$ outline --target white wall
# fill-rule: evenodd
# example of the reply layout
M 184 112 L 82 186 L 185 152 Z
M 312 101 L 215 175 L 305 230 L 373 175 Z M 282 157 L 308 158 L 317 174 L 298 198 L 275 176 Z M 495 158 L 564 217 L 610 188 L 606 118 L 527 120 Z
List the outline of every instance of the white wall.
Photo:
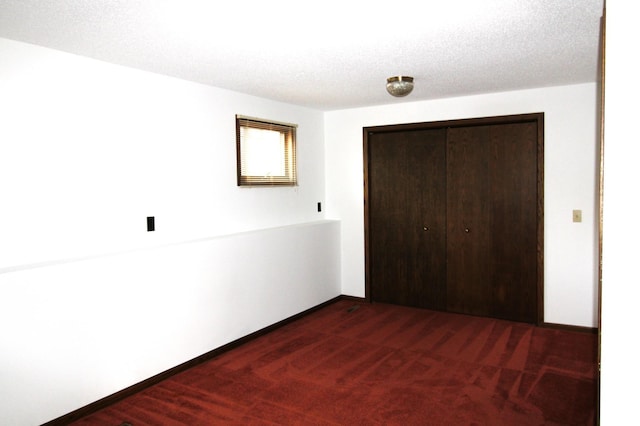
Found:
M 640 207 L 637 188 L 640 181 L 640 169 L 637 162 L 640 157 L 640 138 L 637 131 L 637 108 L 634 102 L 640 98 L 640 89 L 636 53 L 640 30 L 637 21 L 640 11 L 640 5 L 636 2 L 609 0 L 607 4 L 605 110 L 603 220 L 602 311 L 601 336 L 601 425 L 629 424 L 638 420 L 638 399 L 634 387 L 640 380 L 640 371 L 637 367 L 640 356 L 640 346 L 637 341 L 638 327 L 638 301 L 640 297 L 640 278 L 638 241 L 640 241 L 640 228 L 634 218 Z
M 325 213 L 317 213 L 317 202 L 324 201 L 324 145 L 322 112 L 289 105 L 105 63 L 0 38 L 0 203 L 0 268 L 191 239 L 321 219 Z M 237 188 L 236 179 L 235 113 L 298 124 L 298 142 L 299 186 L 294 188 Z M 146 233 L 146 216 L 155 216 L 156 232 Z
M 593 327 L 597 325 L 597 222 L 596 214 L 597 92 L 595 83 L 578 85 L 409 103 L 404 100 L 396 104 L 374 107 L 329 112 L 325 114 L 325 123 L 327 182 L 327 215 L 342 220 L 342 272 L 343 294 L 363 297 L 365 292 L 364 273 L 363 140 L 362 127 L 370 126 L 540 112 L 545 112 L 545 177 L 544 322 Z M 572 209 L 582 209 L 583 223 L 572 223 Z
M 34 425 L 49 421 L 251 333 L 331 299 L 339 295 L 339 221 L 319 221 L 310 223 L 250 232 L 111 255 L 8 272 L 0 274 L 0 325 L 0 425 Z
M 340 295 L 340 224 L 317 212 L 317 201 L 325 202 L 323 113 L 108 64 L 26 44 L 0 39 L 0 296 L 0 424 L 33 425 L 49 421 L 241 337 Z M 235 113 L 298 124 L 299 187 L 250 189 L 236 187 Z M 156 232 L 146 232 L 146 216 L 156 216 Z

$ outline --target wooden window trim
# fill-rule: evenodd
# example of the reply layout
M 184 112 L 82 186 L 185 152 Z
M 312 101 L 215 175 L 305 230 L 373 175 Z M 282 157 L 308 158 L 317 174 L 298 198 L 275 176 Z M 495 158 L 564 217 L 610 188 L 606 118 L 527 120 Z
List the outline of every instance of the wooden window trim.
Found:
M 237 186 L 297 186 L 296 138 L 297 125 L 269 120 L 244 116 L 240 115 L 236 115 L 236 141 L 237 163 Z M 283 160 L 284 174 L 280 175 L 266 175 L 262 176 L 245 174 L 243 168 L 242 148 L 243 138 L 243 128 L 267 130 L 280 132 L 283 136 L 284 144 Z

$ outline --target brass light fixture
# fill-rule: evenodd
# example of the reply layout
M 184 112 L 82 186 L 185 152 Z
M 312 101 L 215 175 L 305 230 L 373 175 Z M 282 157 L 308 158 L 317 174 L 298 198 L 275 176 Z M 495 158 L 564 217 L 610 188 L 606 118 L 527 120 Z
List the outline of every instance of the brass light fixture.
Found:
M 409 94 L 413 89 L 414 85 L 413 81 L 413 77 L 405 76 L 394 76 L 387 78 L 386 88 L 389 94 L 396 97 L 403 97 Z

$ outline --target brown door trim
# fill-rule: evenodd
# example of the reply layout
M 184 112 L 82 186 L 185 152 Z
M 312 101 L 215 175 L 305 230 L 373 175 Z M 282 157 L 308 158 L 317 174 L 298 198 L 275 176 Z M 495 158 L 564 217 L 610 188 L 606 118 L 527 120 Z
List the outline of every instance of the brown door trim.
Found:
M 537 122 L 537 256 L 537 324 L 542 324 L 544 320 L 544 113 L 535 113 L 452 120 L 364 127 L 363 132 L 364 220 L 365 242 L 365 301 L 373 302 L 370 283 L 371 273 L 370 255 L 371 249 L 370 245 L 369 178 L 369 137 L 374 134 L 384 132 L 396 132 L 400 131 L 487 125 L 503 124 L 525 122 Z

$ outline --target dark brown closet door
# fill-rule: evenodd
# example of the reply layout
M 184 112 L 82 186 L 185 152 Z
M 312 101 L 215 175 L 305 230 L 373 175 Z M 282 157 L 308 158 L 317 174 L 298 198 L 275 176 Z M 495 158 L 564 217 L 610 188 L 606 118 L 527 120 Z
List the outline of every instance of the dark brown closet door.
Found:
M 449 128 L 447 144 L 447 206 L 448 218 L 447 251 L 447 307 L 449 311 L 536 323 L 537 266 L 537 124 L 533 122 L 518 123 Z
M 446 190 L 445 129 L 373 133 L 368 136 L 369 230 L 369 281 L 372 300 L 381 302 L 436 309 L 446 309 Z

